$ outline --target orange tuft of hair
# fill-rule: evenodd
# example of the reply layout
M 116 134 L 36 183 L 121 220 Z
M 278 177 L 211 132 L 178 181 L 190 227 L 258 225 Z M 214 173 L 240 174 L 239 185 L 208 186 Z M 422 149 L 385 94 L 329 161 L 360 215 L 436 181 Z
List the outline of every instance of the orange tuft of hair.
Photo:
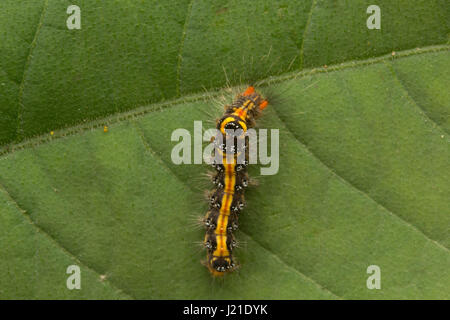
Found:
M 249 86 L 243 94 L 245 96 L 251 95 L 255 91 L 253 86 Z
M 260 104 L 259 106 L 260 110 L 262 110 L 268 106 L 268 102 L 267 100 L 263 100 Z

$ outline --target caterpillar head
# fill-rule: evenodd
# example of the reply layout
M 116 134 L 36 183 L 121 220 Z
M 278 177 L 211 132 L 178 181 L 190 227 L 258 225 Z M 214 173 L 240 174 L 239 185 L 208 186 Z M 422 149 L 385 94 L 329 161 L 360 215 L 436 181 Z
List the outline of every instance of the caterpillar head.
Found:
M 209 259 L 208 264 L 208 268 L 212 275 L 215 276 L 222 276 L 227 272 L 229 272 L 233 270 L 236 266 L 234 262 L 231 257 L 232 256 L 221 257 L 223 256 L 211 256 Z

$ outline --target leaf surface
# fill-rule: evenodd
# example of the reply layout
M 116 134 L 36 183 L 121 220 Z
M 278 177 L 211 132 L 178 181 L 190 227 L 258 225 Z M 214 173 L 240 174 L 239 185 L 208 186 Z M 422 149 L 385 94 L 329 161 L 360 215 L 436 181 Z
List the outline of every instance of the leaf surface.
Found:
M 82 30 L 66 30 L 66 4 L 53 0 L 25 2 L 24 10 L 13 1 L 2 1 L 0 13 L 1 56 L 0 65 L 0 140 L 4 145 L 0 157 L 0 298 L 113 299 L 450 299 L 450 211 L 449 87 L 448 6 L 447 1 L 378 1 L 382 11 L 382 30 L 369 30 L 365 27 L 367 0 L 351 8 L 333 1 L 285 2 L 260 1 L 249 7 L 247 2 L 152 2 L 110 1 L 103 3 L 86 1 L 77 3 L 82 8 Z M 260 176 L 260 166 L 253 166 L 249 173 L 260 182 L 246 193 L 247 206 L 241 215 L 236 255 L 240 263 L 239 270 L 223 279 L 213 280 L 199 261 L 205 257 L 200 245 L 205 232 L 196 226 L 196 219 L 207 211 L 203 190 L 211 188 L 204 165 L 175 165 L 171 159 L 171 133 L 179 127 L 194 133 L 194 121 L 203 121 L 203 129 L 211 128 L 222 107 L 218 101 L 230 102 L 238 88 L 212 89 L 261 79 L 259 90 L 273 98 L 258 124 L 259 128 L 280 129 L 280 161 L 277 175 Z M 68 265 L 79 265 L 82 273 L 82 290 L 67 290 Z M 380 266 L 382 290 L 369 290 L 366 286 L 369 265 Z

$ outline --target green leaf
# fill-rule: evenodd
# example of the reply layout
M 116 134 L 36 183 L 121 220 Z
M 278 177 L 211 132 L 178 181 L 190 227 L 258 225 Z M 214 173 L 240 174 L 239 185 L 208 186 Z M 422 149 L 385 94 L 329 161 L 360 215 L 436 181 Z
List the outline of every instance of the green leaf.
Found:
M 67 4 L 50 0 L 25 2 L 21 7 L 14 1 L 2 1 L 0 11 L 0 137 L 3 147 L 0 158 L 0 298 L 113 299 L 450 299 L 450 216 L 449 79 L 448 8 L 447 1 L 381 1 L 382 30 L 368 30 L 365 24 L 368 0 L 351 7 L 334 1 L 270 2 L 189 2 L 77 1 L 82 11 L 82 30 L 67 30 L 65 26 Z M 195 120 L 212 127 L 223 106 L 217 101 L 231 101 L 238 88 L 211 89 L 250 80 L 261 80 L 257 89 L 273 98 L 258 124 L 260 128 L 280 129 L 280 166 L 277 175 L 259 176 L 259 166 L 253 166 L 250 172 L 260 183 L 246 192 L 247 207 L 242 213 L 236 235 L 242 246 L 235 251 L 241 268 L 223 279 L 212 279 L 200 262 L 205 254 L 198 245 L 205 233 L 195 226 L 195 219 L 207 212 L 202 190 L 212 187 L 202 176 L 208 169 L 201 165 L 174 165 L 171 159 L 173 129 L 186 128 L 192 133 Z M 81 290 L 67 290 L 67 266 L 78 265 L 81 269 Z M 381 267 L 381 290 L 368 290 L 366 283 L 370 264 Z
M 243 0 L 210 2 L 185 0 L 177 1 L 108 1 L 76 0 L 69 4 L 81 6 L 81 30 L 68 30 L 66 24 L 68 3 L 57 0 L 26 0 L 19 4 L 14 0 L 2 0 L 0 6 L 0 145 L 80 123 L 140 106 L 197 92 L 202 92 L 204 88 L 223 87 L 227 78 L 233 85 L 248 79 L 253 81 L 289 71 L 334 64 L 355 59 L 365 59 L 394 51 L 447 43 L 448 37 L 449 3 L 445 0 L 381 0 L 376 3 L 381 9 L 381 30 L 369 30 L 366 25 L 366 9 L 373 2 L 365 0 L 349 3 L 345 1 L 313 0 L 256 1 L 250 5 Z

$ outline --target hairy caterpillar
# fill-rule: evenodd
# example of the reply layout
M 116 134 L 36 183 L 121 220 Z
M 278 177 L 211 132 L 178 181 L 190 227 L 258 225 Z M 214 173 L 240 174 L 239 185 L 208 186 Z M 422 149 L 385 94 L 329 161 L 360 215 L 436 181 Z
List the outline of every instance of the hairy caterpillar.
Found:
M 247 159 L 248 141 L 244 135 L 230 137 L 229 130 L 240 130 L 245 133 L 250 128 L 254 126 L 254 119 L 258 117 L 261 111 L 268 105 L 268 101 L 255 91 L 254 87 L 250 86 L 243 93 L 238 95 L 232 104 L 225 106 L 225 113 L 217 122 L 218 135 L 214 138 L 214 151 L 221 161 L 214 160 L 213 166 L 216 171 L 212 180 L 215 186 L 210 199 L 209 209 L 203 219 L 203 223 L 207 231 L 204 240 L 204 245 L 207 251 L 207 259 L 205 264 L 213 276 L 221 276 L 228 272 L 232 271 L 236 268 L 236 264 L 231 253 L 237 244 L 232 232 L 238 228 L 238 217 L 244 206 L 244 189 L 248 186 Z M 234 141 L 229 149 L 229 143 L 223 143 L 230 140 Z M 235 147 L 240 141 L 243 148 Z M 244 161 L 239 161 L 241 155 L 244 155 Z

